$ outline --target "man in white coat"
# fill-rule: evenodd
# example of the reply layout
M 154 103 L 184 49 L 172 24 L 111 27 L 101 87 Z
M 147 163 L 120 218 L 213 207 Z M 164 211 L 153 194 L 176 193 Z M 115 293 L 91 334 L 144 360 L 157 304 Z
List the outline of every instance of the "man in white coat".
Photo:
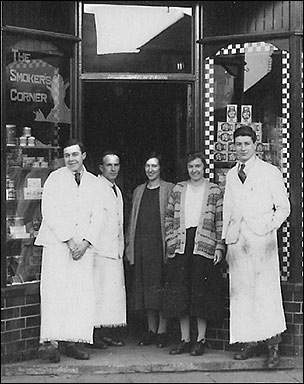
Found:
M 237 360 L 243 360 L 253 356 L 257 353 L 258 342 L 265 341 L 268 347 L 268 357 L 266 363 L 266 368 L 276 368 L 280 362 L 279 345 L 281 341 L 281 334 L 286 328 L 281 292 L 279 263 L 277 239 L 277 231 L 290 213 L 290 205 L 287 193 L 281 173 L 278 168 L 256 157 L 256 134 L 250 126 L 242 126 L 234 131 L 234 143 L 239 160 L 235 166 L 227 172 L 223 210 L 223 237 L 227 245 L 227 260 L 229 267 L 230 301 L 230 343 L 242 342 L 243 348 L 233 356 Z
M 101 174 L 98 178 L 99 189 L 98 193 L 103 205 L 102 212 L 100 212 L 103 222 L 99 233 L 94 262 L 95 305 L 94 338 L 94 347 L 103 349 L 109 346 L 124 346 L 124 341 L 112 338 L 114 331 L 110 332 L 110 328 L 126 326 L 126 298 L 125 281 L 123 260 L 124 244 L 123 221 L 123 200 L 121 192 L 115 182 L 118 176 L 120 169 L 120 158 L 114 151 L 107 151 L 102 155 L 99 167 Z
M 93 343 L 94 296 L 93 277 L 94 246 L 97 241 L 101 224 L 101 206 L 96 194 L 98 180 L 96 176 L 86 171 L 82 161 L 87 157 L 83 144 L 73 139 L 66 144 L 63 150 L 65 166 L 54 171 L 50 174 L 44 185 L 42 199 L 42 223 L 35 244 L 43 246 L 41 278 L 41 327 L 39 356 L 43 359 L 48 359 L 52 362 L 59 362 L 60 356 L 58 349 L 58 341 L 65 341 L 65 351 L 67 355 L 79 359 L 89 359 L 90 355 L 82 349 L 82 343 Z

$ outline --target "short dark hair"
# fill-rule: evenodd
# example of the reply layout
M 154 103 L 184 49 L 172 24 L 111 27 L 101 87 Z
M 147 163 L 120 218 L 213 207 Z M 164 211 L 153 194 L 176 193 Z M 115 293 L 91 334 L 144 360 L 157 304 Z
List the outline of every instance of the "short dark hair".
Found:
M 79 146 L 82 153 L 85 153 L 86 151 L 86 149 L 83 143 L 80 141 L 74 138 L 70 138 L 72 139 L 69 139 L 64 143 L 63 148 L 64 149 L 71 146 L 76 145 L 78 145 Z
M 202 152 L 191 152 L 187 154 L 186 163 L 187 165 L 192 161 L 198 158 L 198 159 L 202 159 L 201 160 L 204 165 L 205 168 L 207 164 L 205 156 Z
M 256 133 L 255 132 L 251 127 L 246 125 L 242 125 L 234 131 L 233 135 L 234 141 L 235 142 L 236 137 L 241 136 L 248 136 L 252 138 L 253 143 L 255 143 L 257 139 Z
M 104 161 L 104 158 L 108 155 L 116 155 L 119 159 L 121 162 L 121 158 L 120 155 L 118 151 L 114 149 L 108 149 L 103 152 L 102 153 L 99 160 L 99 165 L 102 165 Z
M 162 165 L 163 159 L 162 154 L 161 154 L 156 151 L 153 151 L 149 153 L 145 156 L 144 163 L 145 165 L 147 161 L 152 158 L 156 158 L 158 160 L 161 170 L 163 167 L 162 168 L 163 163 Z

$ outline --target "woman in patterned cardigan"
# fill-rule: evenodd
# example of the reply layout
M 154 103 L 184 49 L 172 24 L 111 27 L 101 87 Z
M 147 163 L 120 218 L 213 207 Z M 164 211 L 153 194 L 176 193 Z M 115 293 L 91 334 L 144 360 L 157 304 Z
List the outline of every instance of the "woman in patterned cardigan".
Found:
M 168 262 L 167 263 L 168 273 L 164 293 L 164 317 L 178 317 L 180 322 L 181 340 L 175 348 L 170 351 L 171 356 L 188 352 L 194 356 L 202 355 L 204 351 L 205 337 L 207 321 L 220 321 L 223 310 L 223 284 L 220 263 L 224 256 L 225 246 L 221 239 L 223 219 L 222 215 L 223 193 L 219 186 L 210 182 L 204 177 L 205 159 L 201 153 L 194 153 L 187 156 L 187 168 L 189 176 L 189 180 L 177 183 L 173 189 L 169 200 L 165 218 L 165 224 Z M 190 336 L 190 315 L 197 319 L 197 342 L 191 343 Z

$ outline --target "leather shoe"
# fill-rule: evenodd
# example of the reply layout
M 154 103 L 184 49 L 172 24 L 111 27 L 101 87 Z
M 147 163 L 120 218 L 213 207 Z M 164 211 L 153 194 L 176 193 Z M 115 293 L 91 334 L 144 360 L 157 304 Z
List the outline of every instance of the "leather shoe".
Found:
M 156 334 L 152 331 L 150 330 L 149 332 L 145 334 L 141 340 L 139 341 L 138 345 L 141 346 L 145 346 L 150 345 L 154 343 L 156 339 Z
M 125 345 L 124 341 L 120 340 L 115 340 L 108 337 L 103 337 L 102 340 L 105 344 L 109 346 L 113 346 L 120 347 Z
M 48 342 L 44 342 L 46 343 L 41 344 L 38 350 L 38 356 L 43 360 L 49 360 L 50 363 L 59 363 L 60 361 L 60 354 L 58 348 L 55 347 L 55 346 Z
M 256 356 L 257 354 L 256 350 L 257 346 L 254 344 L 250 343 L 246 343 L 241 349 L 240 351 L 235 353 L 234 355 L 234 359 L 237 360 L 245 360 L 252 357 Z
M 86 360 L 90 359 L 90 355 L 86 352 L 82 350 L 74 344 L 69 344 L 71 345 L 66 346 L 66 355 L 70 357 L 72 357 L 78 360 Z
M 96 340 L 96 338 L 93 342 L 93 344 L 90 344 L 86 345 L 90 348 L 97 349 L 107 349 L 108 347 L 108 345 L 104 342 L 101 340 Z
M 195 356 L 199 356 L 204 354 L 205 350 L 205 343 L 202 339 L 201 341 L 197 341 L 192 348 L 190 352 L 190 355 Z
M 93 337 L 93 344 L 89 344 L 90 349 L 91 348 L 98 349 L 107 349 L 108 347 L 108 346 L 103 339 L 103 338 L 100 332 L 101 332 L 99 328 L 94 328 Z
M 279 351 L 278 346 L 272 346 L 270 347 L 269 348 L 269 354 L 268 358 L 266 362 L 266 368 L 271 369 L 277 368 L 279 364 L 280 360 L 280 355 Z
M 181 341 L 180 341 L 178 345 L 168 353 L 170 353 L 170 355 L 176 355 L 185 353 L 189 353 L 191 349 L 191 344 L 190 342 L 186 342 L 183 340 Z
M 160 333 L 162 334 L 157 334 L 156 336 L 155 343 L 158 348 L 162 348 L 167 346 L 168 344 L 168 337 L 166 333 Z

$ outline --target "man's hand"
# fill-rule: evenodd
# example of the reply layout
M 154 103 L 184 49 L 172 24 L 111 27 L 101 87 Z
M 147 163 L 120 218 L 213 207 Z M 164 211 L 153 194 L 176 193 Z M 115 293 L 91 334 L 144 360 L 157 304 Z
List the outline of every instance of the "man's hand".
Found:
M 75 261 L 80 260 L 86 251 L 90 244 L 86 239 L 82 240 L 80 244 L 73 249 L 71 253 L 72 253 L 72 257 Z
M 71 240 L 66 241 L 66 243 L 68 247 L 71 252 L 77 247 L 77 245 L 73 238 L 69 239 Z

